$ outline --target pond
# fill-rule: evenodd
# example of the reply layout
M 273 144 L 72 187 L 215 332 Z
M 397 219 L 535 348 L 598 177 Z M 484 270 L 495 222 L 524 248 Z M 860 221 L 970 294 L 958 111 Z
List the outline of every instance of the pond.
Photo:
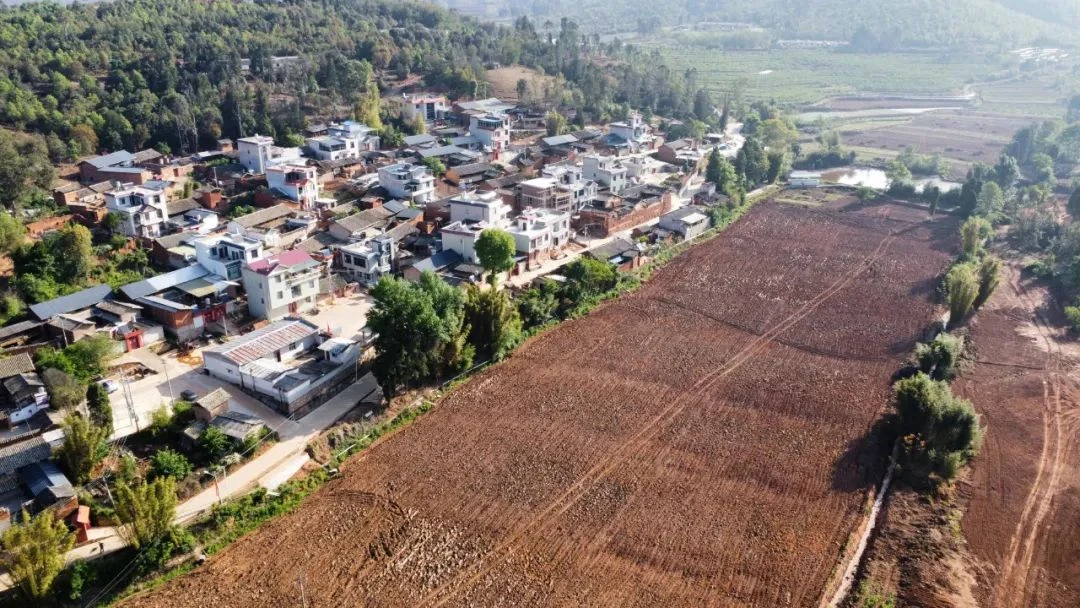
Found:
M 874 168 L 858 168 L 853 168 L 828 171 L 823 174 L 823 181 L 852 186 L 864 186 L 880 190 L 886 190 L 890 184 L 890 180 L 883 170 Z M 961 183 L 945 180 L 938 176 L 914 179 L 912 181 L 918 192 L 928 185 L 936 186 L 944 192 L 953 190 L 962 187 Z

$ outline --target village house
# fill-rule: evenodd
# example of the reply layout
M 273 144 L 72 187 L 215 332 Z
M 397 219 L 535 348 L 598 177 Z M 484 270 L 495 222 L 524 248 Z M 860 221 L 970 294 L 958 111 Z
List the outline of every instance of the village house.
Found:
M 510 142 L 510 119 L 506 114 L 487 113 L 476 115 L 471 115 L 469 121 L 469 134 L 480 142 L 481 149 L 488 153 L 492 160 L 498 160 L 501 154 L 509 148 Z
M 231 281 L 240 280 L 242 275 L 241 269 L 244 264 L 258 260 L 265 256 L 262 240 L 247 235 L 234 229 L 233 231 L 200 239 L 193 242 L 197 262 L 215 275 Z
M 387 234 L 375 237 L 364 242 L 353 243 L 340 246 L 338 250 L 338 265 L 342 272 L 348 279 L 369 287 L 374 285 L 383 276 L 390 276 L 394 269 L 394 262 L 397 250 L 397 243 L 394 235 Z
M 518 208 L 544 208 L 573 213 L 579 209 L 596 195 L 597 189 L 596 183 L 590 180 L 584 179 L 582 168 L 569 164 L 560 164 L 543 167 L 542 176 L 518 183 Z
M 709 219 L 702 208 L 694 206 L 687 206 L 662 215 L 657 226 L 676 234 L 684 240 L 692 240 L 707 230 L 710 225 Z
M 123 234 L 133 237 L 154 238 L 164 233 L 163 227 L 168 217 L 168 209 L 166 203 L 166 196 L 163 190 L 126 183 L 119 187 L 105 193 L 106 207 L 109 213 L 116 213 L 121 218 L 120 229 Z
M 406 122 L 415 121 L 418 117 L 426 123 L 430 124 L 447 119 L 452 108 L 446 96 L 429 93 L 418 93 L 403 96 L 401 115 Z
M 636 243 L 624 238 L 619 237 L 586 252 L 586 256 L 612 264 L 617 270 L 625 272 L 640 267 L 645 260 L 644 245 Z
M 355 341 L 324 336 L 314 324 L 302 319 L 286 318 L 244 335 L 235 338 L 224 344 L 203 349 L 204 368 L 209 375 L 232 383 L 270 403 L 284 415 L 305 415 L 344 381 L 353 381 L 360 348 Z
M 427 202 L 434 197 L 435 187 L 435 179 L 425 166 L 403 162 L 378 168 L 379 184 L 391 197 L 398 198 L 420 203 Z
M 325 161 L 334 161 L 346 159 L 360 159 L 361 153 L 379 149 L 380 139 L 374 129 L 363 124 L 352 121 L 345 121 L 339 124 L 332 124 L 327 127 L 325 135 L 314 137 L 307 139 L 307 146 L 314 158 Z
M 316 168 L 300 164 L 280 164 L 266 168 L 265 173 L 268 187 L 273 191 L 295 202 L 299 202 L 302 209 L 309 209 L 313 207 L 316 199 L 320 196 L 320 185 L 318 181 Z
M 465 187 L 473 185 L 497 176 L 501 173 L 493 165 L 486 163 L 471 163 L 450 168 L 446 173 L 444 177 L 447 182 L 459 187 Z
M 587 206 L 580 210 L 575 221 L 575 229 L 589 235 L 603 237 L 615 232 L 631 228 L 657 218 L 671 210 L 672 202 L 670 190 L 658 186 L 648 185 L 640 185 L 625 189 L 621 195 L 603 194 L 599 195 Z
M 186 267 L 123 286 L 119 290 L 127 301 L 141 306 L 146 316 L 163 326 L 165 334 L 184 344 L 202 335 L 209 329 L 224 332 L 225 328 L 221 324 L 226 316 L 235 312 L 234 297 L 237 291 L 235 283 L 213 273 L 205 267 L 197 263 Z M 217 324 L 211 329 L 210 324 Z
M 83 160 L 78 163 L 81 183 L 90 184 L 112 181 L 117 181 L 139 185 L 154 178 L 151 171 L 136 165 L 136 156 L 125 150 L 115 152 Z
M 595 181 L 600 187 L 608 189 L 611 193 L 618 194 L 629 185 L 627 179 L 627 170 L 617 157 L 595 154 L 583 155 L 582 175 L 585 179 Z
M 318 283 L 321 273 L 321 265 L 304 250 L 290 250 L 246 264 L 242 269 L 243 286 L 247 293 L 249 313 L 254 317 L 273 321 L 298 312 L 308 312 L 315 307 L 318 293 Z
M 227 224 L 227 232 L 235 234 L 244 234 L 250 237 L 260 239 L 267 248 L 277 248 L 290 246 L 307 239 L 317 226 L 317 220 L 309 213 L 298 212 L 287 204 L 278 204 L 271 207 L 260 209 L 248 214 L 234 218 Z
M 237 147 L 239 162 L 250 172 L 256 174 L 264 174 L 269 167 L 280 164 L 289 164 L 302 163 L 300 149 L 292 147 L 288 148 L 275 146 L 271 137 L 259 135 L 237 139 Z
M 570 243 L 570 213 L 544 209 L 527 208 L 516 218 L 508 231 L 514 237 L 516 251 L 524 257 L 527 270 L 548 259 Z
M 328 227 L 327 232 L 336 239 L 342 242 L 361 242 L 374 237 L 385 232 L 396 213 L 382 205 L 343 217 L 334 219 Z
M 789 185 L 794 188 L 816 188 L 820 186 L 821 180 L 821 173 L 812 171 L 792 171 L 789 176 Z
M 49 406 L 49 396 L 28 353 L 22 353 L 0 360 L 0 386 L 3 398 L 0 402 L 0 428 L 8 429 L 13 425 L 22 423 Z

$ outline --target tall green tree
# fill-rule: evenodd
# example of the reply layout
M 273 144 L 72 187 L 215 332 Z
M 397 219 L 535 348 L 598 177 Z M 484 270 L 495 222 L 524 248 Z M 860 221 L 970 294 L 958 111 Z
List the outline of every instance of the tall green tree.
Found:
M 151 482 L 139 481 L 132 484 L 118 483 L 115 495 L 117 516 L 122 525 L 118 529 L 121 536 L 127 543 L 136 548 L 144 547 L 167 534 L 174 525 L 177 502 L 175 481 L 171 476 L 163 475 L 156 478 Z
M 980 284 L 976 266 L 970 262 L 953 265 L 946 277 L 946 288 L 950 313 L 949 326 L 951 328 L 961 325 L 971 311 L 978 295 Z
M 478 354 L 500 360 L 510 353 L 523 337 L 521 317 L 505 291 L 493 288 L 483 289 L 476 285 L 469 285 L 466 290 L 464 306 L 466 321 L 470 328 L 469 341 L 475 348 Z
M 1080 187 L 1077 187 L 1072 193 L 1068 201 L 1067 206 L 1074 219 L 1080 218 Z
M 75 538 L 63 521 L 57 518 L 52 510 L 46 510 L 32 518 L 24 512 L 22 522 L 14 525 L 5 532 L 0 542 L 4 550 L 0 557 L 0 562 L 18 589 L 28 599 L 35 602 L 46 600 L 57 577 L 63 570 L 65 565 L 65 554 L 74 547 Z
M 953 395 L 945 381 L 935 381 L 922 372 L 896 383 L 894 390 L 894 406 L 898 413 L 900 435 L 903 439 L 905 467 L 904 475 L 922 482 L 931 474 L 947 479 L 954 477 L 960 467 L 976 454 L 981 444 L 982 434 L 978 417 L 970 403 Z
M 53 245 L 53 252 L 56 260 L 58 277 L 63 282 L 78 283 L 86 278 L 94 262 L 92 236 L 87 228 L 79 224 L 72 224 L 61 230 Z
M 474 246 L 477 257 L 482 267 L 489 272 L 489 281 L 494 285 L 498 274 L 512 269 L 514 265 L 514 258 L 516 251 L 516 245 L 513 236 L 504 230 L 490 228 L 483 231 L 476 241 Z
M 113 414 L 109 395 L 107 390 L 104 386 L 97 382 L 91 382 L 86 389 L 86 394 L 87 404 L 91 420 L 96 424 L 107 429 L 111 433 L 113 429 Z
M 986 218 L 993 223 L 1001 218 L 1005 200 L 1001 187 L 995 182 L 989 181 L 984 183 L 977 198 L 975 209 L 975 214 Z
M 63 443 L 58 452 L 60 462 L 68 473 L 77 483 L 82 483 L 88 480 L 94 468 L 108 452 L 107 442 L 108 436 L 107 430 L 94 424 L 87 419 L 77 414 L 70 414 L 64 420 L 63 427 L 65 435 Z
M 978 271 L 979 287 L 977 296 L 973 304 L 973 308 L 979 308 L 988 300 L 995 290 L 999 283 L 1000 277 L 1001 262 L 993 256 L 987 255 L 982 260 L 979 265 Z
M 997 184 L 1003 189 L 1009 189 L 1016 181 L 1020 175 L 1019 165 L 1015 158 L 1002 152 L 997 163 L 994 167 L 994 178 Z
M 51 407 L 61 411 L 66 411 L 79 405 L 83 402 L 86 394 L 86 387 L 73 377 L 58 369 L 52 368 L 45 368 L 40 375 L 49 395 Z
M 970 260 L 978 257 L 983 250 L 985 241 L 992 235 L 992 227 L 989 222 L 985 218 L 976 216 L 971 216 L 961 225 L 960 234 L 961 250 L 965 258 Z
M 0 253 L 9 255 L 25 243 L 26 229 L 24 225 L 7 212 L 0 211 Z

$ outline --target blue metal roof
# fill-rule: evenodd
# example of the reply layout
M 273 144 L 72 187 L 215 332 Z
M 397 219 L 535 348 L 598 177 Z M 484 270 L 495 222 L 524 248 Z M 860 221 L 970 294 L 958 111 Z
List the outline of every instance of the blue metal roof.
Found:
M 46 321 L 59 314 L 63 314 L 87 308 L 110 296 L 113 289 L 108 285 L 98 285 L 78 292 L 33 305 L 29 307 L 33 316 L 42 321 Z
M 36 498 L 50 488 L 66 488 L 70 490 L 72 486 L 70 482 L 62 472 L 51 462 L 44 460 L 30 464 L 18 469 L 17 474 L 19 478 L 29 489 L 31 494 Z

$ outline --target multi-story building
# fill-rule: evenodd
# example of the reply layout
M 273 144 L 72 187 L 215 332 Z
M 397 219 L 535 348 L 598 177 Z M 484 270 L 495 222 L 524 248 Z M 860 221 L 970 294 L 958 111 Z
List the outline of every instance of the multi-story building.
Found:
M 484 150 L 489 152 L 493 160 L 499 159 L 501 153 L 509 148 L 510 142 L 510 128 L 511 122 L 510 117 L 504 114 L 488 113 L 484 114 L 470 115 L 469 134 L 477 140 Z
M 300 148 L 286 148 L 275 146 L 271 137 L 267 136 L 256 135 L 249 137 L 237 139 L 237 149 L 240 163 L 249 171 L 256 174 L 265 173 L 268 168 L 275 165 L 299 162 L 301 158 Z
M 602 155 L 590 154 L 583 157 L 582 175 L 586 179 L 594 181 L 614 194 L 620 193 L 627 185 L 627 170 L 616 157 Z
M 125 235 L 134 237 L 155 238 L 163 234 L 163 227 L 168 218 L 168 212 L 165 191 L 127 183 L 118 188 L 105 193 L 106 207 L 109 213 L 115 213 L 121 217 L 120 229 Z
M 402 111 L 402 118 L 408 121 L 414 120 L 419 116 L 427 123 L 445 120 L 451 109 L 449 101 L 445 96 L 427 93 L 420 93 L 404 96 Z
M 395 239 L 388 235 L 383 235 L 362 243 L 355 243 L 339 247 L 339 262 L 343 273 L 353 280 L 367 286 L 373 286 L 383 276 L 389 276 L 392 272 L 396 249 Z
M 237 232 L 231 232 L 225 234 L 217 235 L 194 241 L 197 262 L 215 275 L 234 281 L 242 279 L 242 269 L 245 264 L 249 264 L 265 256 L 262 240 Z
M 307 145 L 316 159 L 323 160 L 337 160 L 351 158 L 359 158 L 361 153 L 378 149 L 381 140 L 374 129 L 363 124 L 352 121 L 344 121 L 343 123 L 328 125 L 326 136 L 308 138 Z
M 309 311 L 315 307 L 320 275 L 320 264 L 305 251 L 298 249 L 284 252 L 248 263 L 242 267 L 242 278 L 244 287 L 247 293 L 249 310 L 252 316 L 273 321 L 295 313 Z
M 626 142 L 630 145 L 630 151 L 635 152 L 644 149 L 651 149 L 652 145 L 652 138 L 650 132 L 650 128 L 645 122 L 641 113 L 635 111 L 631 111 L 628 116 L 626 121 L 614 122 L 609 125 L 609 134 L 613 135 Z
M 507 225 L 511 209 L 496 192 L 466 192 L 452 198 L 449 202 L 450 222 L 484 222 L 490 226 L 499 227 Z
M 476 221 L 456 221 L 442 227 L 441 232 L 442 250 L 447 251 L 453 251 L 460 255 L 463 261 L 469 264 L 478 264 L 479 260 L 476 254 L 475 247 L 476 240 L 480 237 L 483 231 L 493 227 L 484 222 Z
M 562 249 L 570 242 L 570 213 L 546 209 L 526 209 L 526 210 L 514 220 L 514 226 L 507 231 L 514 237 L 517 252 L 525 256 L 529 266 L 549 258 L 552 252 Z
M 518 187 L 520 208 L 543 208 L 574 213 L 596 196 L 597 188 L 596 183 L 583 177 L 582 169 L 574 165 L 561 164 L 544 167 L 542 177 L 521 182 Z
M 301 165 L 283 164 L 267 167 L 266 172 L 267 184 L 269 188 L 300 204 L 303 209 L 311 208 L 318 197 L 320 189 L 317 178 L 317 168 Z
M 428 202 L 434 198 L 435 186 L 434 178 L 425 166 L 402 162 L 380 168 L 378 172 L 380 186 L 386 190 L 390 196 L 417 202 Z

